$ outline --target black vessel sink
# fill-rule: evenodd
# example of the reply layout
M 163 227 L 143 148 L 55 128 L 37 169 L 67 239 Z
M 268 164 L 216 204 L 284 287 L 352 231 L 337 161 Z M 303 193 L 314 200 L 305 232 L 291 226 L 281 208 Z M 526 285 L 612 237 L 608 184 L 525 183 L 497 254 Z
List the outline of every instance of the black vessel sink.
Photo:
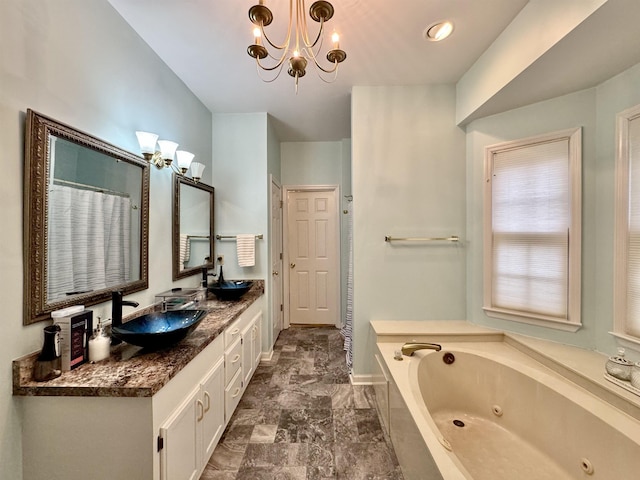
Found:
M 163 312 L 154 312 L 137 317 L 119 326 L 112 328 L 112 335 L 117 338 L 127 343 L 147 348 L 154 349 L 170 346 L 182 340 L 197 327 L 207 314 L 207 310 L 175 310 Z
M 236 300 L 242 297 L 245 293 L 249 291 L 253 284 L 253 281 L 222 281 L 224 282 L 215 283 L 208 286 L 208 290 L 214 294 L 219 300 Z

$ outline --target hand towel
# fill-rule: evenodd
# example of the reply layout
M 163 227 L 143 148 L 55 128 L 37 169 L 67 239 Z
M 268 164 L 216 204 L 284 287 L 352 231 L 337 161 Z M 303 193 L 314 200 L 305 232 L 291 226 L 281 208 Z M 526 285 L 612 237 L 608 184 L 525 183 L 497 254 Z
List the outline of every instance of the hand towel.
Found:
M 188 235 L 184 234 L 180 234 L 179 239 L 180 243 L 179 244 L 179 260 L 180 270 L 184 269 L 184 264 L 188 262 L 190 258 L 190 240 Z
M 238 263 L 240 267 L 253 267 L 255 264 L 255 234 L 241 234 L 236 236 L 237 250 Z

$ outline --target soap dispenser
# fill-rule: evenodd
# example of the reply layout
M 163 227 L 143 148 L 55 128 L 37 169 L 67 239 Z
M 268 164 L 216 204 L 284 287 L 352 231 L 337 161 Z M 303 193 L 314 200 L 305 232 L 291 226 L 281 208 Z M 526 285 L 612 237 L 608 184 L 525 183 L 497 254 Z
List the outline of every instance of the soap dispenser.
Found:
M 197 289 L 196 302 L 202 302 L 206 301 L 207 296 L 208 278 L 208 267 L 202 267 L 201 272 L 202 277 L 201 280 L 201 286 Z
M 98 317 L 98 323 L 89 341 L 89 362 L 95 362 L 103 360 L 109 357 L 110 353 L 110 338 L 106 336 L 104 330 L 100 317 Z
M 61 367 L 61 357 L 60 355 L 59 336 L 61 329 L 60 325 L 54 324 L 44 328 L 44 340 L 42 350 L 35 362 L 33 376 L 36 381 L 48 381 L 60 376 L 62 372 Z

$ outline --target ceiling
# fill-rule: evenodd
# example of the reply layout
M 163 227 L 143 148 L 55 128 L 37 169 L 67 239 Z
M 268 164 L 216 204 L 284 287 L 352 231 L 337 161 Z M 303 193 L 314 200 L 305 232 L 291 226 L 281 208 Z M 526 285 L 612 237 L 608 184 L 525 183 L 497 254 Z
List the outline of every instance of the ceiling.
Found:
M 266 112 L 271 114 L 279 141 L 334 141 L 350 137 L 350 94 L 353 85 L 405 85 L 455 83 L 502 31 L 526 4 L 527 0 L 334 0 L 335 16 L 326 24 L 330 34 L 334 29 L 341 34 L 340 46 L 347 52 L 347 59 L 341 66 L 335 83 L 323 83 L 310 65 L 296 95 L 293 80 L 285 71 L 272 83 L 264 83 L 258 75 L 254 61 L 245 51 L 253 40 L 248 11 L 258 0 L 109 0 L 119 13 L 202 102 L 214 113 Z M 275 42 L 284 39 L 289 2 L 285 0 L 265 0 L 274 15 L 274 23 L 266 29 Z M 455 26 L 454 34 L 444 42 L 429 42 L 423 39 L 423 31 L 429 24 L 442 19 L 451 19 Z M 316 31 L 316 23 L 309 20 L 310 30 Z

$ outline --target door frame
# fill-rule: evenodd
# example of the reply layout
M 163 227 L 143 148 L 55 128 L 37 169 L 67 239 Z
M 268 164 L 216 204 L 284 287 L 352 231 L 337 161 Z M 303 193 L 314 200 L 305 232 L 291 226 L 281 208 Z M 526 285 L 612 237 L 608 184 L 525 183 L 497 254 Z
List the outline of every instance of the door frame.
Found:
M 270 242 L 274 243 L 278 234 L 280 237 L 280 244 L 282 256 L 280 260 L 280 271 L 284 270 L 284 236 L 283 189 L 281 184 L 273 175 L 269 175 L 269 220 Z M 282 319 L 281 329 L 285 329 L 284 314 L 284 291 L 284 280 L 282 274 L 275 278 L 272 269 L 273 265 L 272 244 L 269 247 L 269 261 L 268 270 L 271 280 L 268 306 L 269 310 L 269 317 L 271 321 L 269 336 L 270 342 L 269 348 L 272 352 L 276 340 L 275 329 L 279 322 L 279 318 L 273 316 L 277 306 L 282 305 L 283 309 L 280 315 Z M 272 222 L 273 198 L 273 190 L 274 186 L 280 189 L 279 209 L 280 221 L 280 232 L 276 231 Z M 274 287 L 274 282 L 280 282 L 280 298 L 275 298 L 276 290 Z
M 282 185 L 283 211 L 283 261 L 284 283 L 283 299 L 284 311 L 284 323 L 283 327 L 286 329 L 290 327 L 290 311 L 289 307 L 290 297 L 290 268 L 285 267 L 290 264 L 289 255 L 289 233 L 288 216 L 289 212 L 288 199 L 289 192 L 332 192 L 335 198 L 334 217 L 336 224 L 335 234 L 336 250 L 336 257 L 334 261 L 334 267 L 336 272 L 337 280 L 335 287 L 337 297 L 337 316 L 335 326 L 339 329 L 342 323 L 341 319 L 342 305 L 341 245 L 340 189 L 340 185 Z

